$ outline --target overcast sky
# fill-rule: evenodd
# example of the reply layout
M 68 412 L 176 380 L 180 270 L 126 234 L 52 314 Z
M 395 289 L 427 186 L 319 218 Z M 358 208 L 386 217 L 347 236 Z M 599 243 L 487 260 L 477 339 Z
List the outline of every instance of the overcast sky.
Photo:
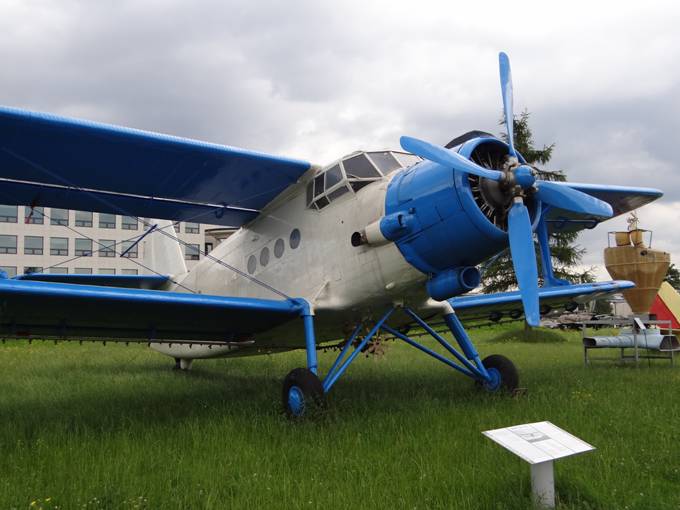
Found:
M 680 149 L 680 5 L 675 2 L 564 2 L 560 8 L 553 2 L 462 2 L 280 1 L 50 1 L 0 0 L 0 104 L 107 122 L 291 156 L 324 164 L 356 149 L 397 148 L 399 135 L 407 134 L 443 144 L 471 128 L 497 133 L 501 107 L 496 53 L 502 49 L 510 55 L 513 72 L 516 113 L 528 108 L 537 145 L 557 143 L 550 169 L 564 169 L 571 181 L 651 186 L 663 189 L 665 198 L 640 210 L 641 226 L 655 230 L 655 246 L 680 258 L 680 159 L 676 154 Z M 608 230 L 625 227 L 624 219 L 610 221 L 583 235 L 579 241 L 588 249 L 585 265 L 600 265 Z

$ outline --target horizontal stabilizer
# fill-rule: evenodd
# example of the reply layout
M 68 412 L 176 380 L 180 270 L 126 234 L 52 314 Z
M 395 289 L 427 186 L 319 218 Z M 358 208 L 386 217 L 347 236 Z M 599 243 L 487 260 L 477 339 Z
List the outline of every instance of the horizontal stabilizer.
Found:
M 234 226 L 241 226 L 311 167 L 308 162 L 171 136 L 4 107 L 0 107 L 0 178 L 14 183 L 0 183 L 0 189 L 5 188 L 2 203 L 57 207 L 198 222 Z M 198 213 L 209 213 L 192 217 L 192 208 Z

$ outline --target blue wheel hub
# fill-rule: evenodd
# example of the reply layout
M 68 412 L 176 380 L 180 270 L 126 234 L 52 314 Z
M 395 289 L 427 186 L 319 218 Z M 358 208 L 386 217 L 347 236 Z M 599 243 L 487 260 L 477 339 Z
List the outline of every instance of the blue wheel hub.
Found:
M 288 406 L 291 412 L 295 416 L 300 416 L 304 413 L 305 407 L 305 401 L 304 394 L 299 387 L 294 385 L 295 386 L 291 386 L 288 392 Z
M 495 368 L 487 368 L 487 372 L 489 376 L 488 380 L 484 381 L 484 387 L 487 391 L 492 392 L 496 392 L 501 388 L 502 380 L 500 372 Z

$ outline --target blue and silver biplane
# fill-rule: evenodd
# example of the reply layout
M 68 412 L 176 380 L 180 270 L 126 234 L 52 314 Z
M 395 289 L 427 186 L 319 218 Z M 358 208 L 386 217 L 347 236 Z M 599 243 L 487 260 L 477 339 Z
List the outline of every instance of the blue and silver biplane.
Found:
M 626 280 L 574 285 L 554 277 L 549 246 L 550 233 L 586 229 L 658 199 L 663 193 L 654 189 L 543 181 L 513 146 L 512 87 L 508 57 L 500 53 L 500 73 L 508 143 L 485 133 L 471 132 L 442 147 L 410 137 L 401 137 L 402 151 L 355 152 L 323 168 L 303 161 L 175 137 L 8 108 L 0 108 L 0 203 L 85 210 L 141 217 L 148 228 L 135 241 L 145 243 L 145 258 L 155 274 L 133 276 L 32 274 L 0 279 L 0 334 L 6 338 L 96 339 L 144 342 L 172 357 L 185 370 L 197 358 L 248 356 L 306 348 L 307 366 L 293 369 L 283 383 L 283 405 L 289 416 L 300 417 L 327 394 L 351 364 L 380 334 L 401 340 L 479 383 L 486 391 L 515 390 L 519 377 L 511 360 L 497 354 L 481 359 L 464 326 L 524 318 L 529 325 L 538 326 L 541 313 L 562 308 L 572 310 L 580 303 L 632 287 Z M 191 221 L 225 226 L 235 231 L 188 272 L 172 221 Z M 465 295 L 481 283 L 478 266 L 509 247 L 520 290 L 491 295 Z M 318 372 L 317 349 L 337 346 L 340 353 L 324 377 Z M 430 334 L 443 348 L 436 352 L 413 337 L 413 331 Z M 539 287 L 534 234 L 540 246 L 543 285 Z M 455 344 L 443 337 L 443 331 L 452 333 Z

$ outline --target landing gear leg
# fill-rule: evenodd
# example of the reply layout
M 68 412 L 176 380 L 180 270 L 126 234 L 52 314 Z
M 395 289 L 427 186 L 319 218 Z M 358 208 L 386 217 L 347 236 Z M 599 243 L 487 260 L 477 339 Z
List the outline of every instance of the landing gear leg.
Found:
M 473 344 L 455 313 L 451 313 L 444 316 L 445 321 L 458 343 L 466 358 L 474 363 L 482 378 L 477 378 L 476 383 L 485 389 L 490 392 L 505 391 L 512 392 L 518 387 L 519 379 L 518 373 L 514 365 L 508 358 L 497 354 L 488 356 L 484 360 L 480 360 L 479 354 Z
M 307 358 L 307 368 L 297 368 L 290 372 L 284 382 L 282 400 L 286 414 L 292 418 L 299 418 L 308 413 L 311 407 L 324 406 L 325 396 L 367 344 L 379 331 L 383 331 L 399 339 L 472 379 L 489 392 L 505 391 L 514 391 L 518 384 L 518 373 L 511 361 L 500 355 L 492 355 L 482 360 L 452 308 L 444 316 L 445 321 L 458 343 L 460 351 L 430 326 L 409 307 L 400 307 L 410 318 L 443 347 L 449 356 L 442 355 L 401 332 L 387 325 L 387 321 L 397 307 L 390 308 L 349 353 L 362 328 L 362 323 L 358 324 L 352 334 L 346 341 L 337 358 L 322 381 L 317 374 L 316 344 L 314 334 L 313 319 L 309 306 L 306 302 L 302 315 L 304 321 Z
M 175 357 L 175 361 L 174 370 L 189 371 L 191 368 L 193 361 L 192 359 L 180 358 Z
M 317 374 L 317 362 L 316 343 L 313 324 L 313 315 L 310 307 L 306 302 L 302 314 L 305 332 L 305 341 L 307 357 L 307 368 L 296 368 L 289 373 L 284 380 L 282 398 L 283 407 L 288 417 L 294 419 L 298 419 L 313 412 L 314 409 L 319 409 L 325 407 L 325 395 L 323 386 Z

